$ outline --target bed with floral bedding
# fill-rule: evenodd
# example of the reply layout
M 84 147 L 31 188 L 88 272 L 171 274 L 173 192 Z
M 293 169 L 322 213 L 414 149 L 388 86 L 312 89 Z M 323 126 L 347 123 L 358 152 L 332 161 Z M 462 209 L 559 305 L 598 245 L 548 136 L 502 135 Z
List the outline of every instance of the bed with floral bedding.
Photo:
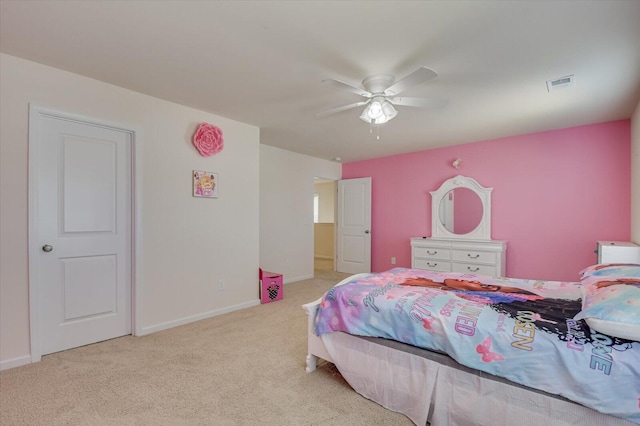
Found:
M 358 274 L 343 281 L 328 291 L 317 301 L 304 306 L 309 314 L 309 350 L 307 358 L 307 371 L 314 371 L 318 357 L 332 362 L 356 391 L 388 408 L 404 413 L 417 424 L 517 424 L 533 424 L 626 425 L 640 422 L 640 265 L 595 265 L 582 271 L 579 283 L 497 278 L 485 276 L 399 268 L 376 274 Z

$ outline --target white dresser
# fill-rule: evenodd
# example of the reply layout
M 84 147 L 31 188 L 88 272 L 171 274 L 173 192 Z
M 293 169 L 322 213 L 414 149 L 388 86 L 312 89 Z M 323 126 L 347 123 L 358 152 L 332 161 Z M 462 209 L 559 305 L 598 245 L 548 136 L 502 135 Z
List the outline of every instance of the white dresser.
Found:
M 446 272 L 455 272 L 504 277 L 506 270 L 506 254 L 507 242 L 495 240 L 476 240 L 425 238 L 411 238 L 412 268 Z
M 597 263 L 601 264 L 606 263 L 640 263 L 640 246 L 630 242 L 610 241 L 598 241 L 596 253 L 597 253 Z

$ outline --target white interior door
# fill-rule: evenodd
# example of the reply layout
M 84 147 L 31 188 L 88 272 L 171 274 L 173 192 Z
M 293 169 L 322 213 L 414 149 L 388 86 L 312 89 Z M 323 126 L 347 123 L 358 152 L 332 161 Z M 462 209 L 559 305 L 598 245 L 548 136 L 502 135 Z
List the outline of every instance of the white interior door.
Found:
M 371 177 L 354 179 L 342 180 L 338 181 L 338 214 L 337 227 L 338 241 L 337 248 L 338 254 L 337 271 L 348 273 L 371 272 Z
M 30 196 L 34 205 L 30 211 L 30 245 L 31 279 L 30 288 L 37 296 L 34 308 L 38 310 L 37 323 L 40 339 L 40 355 L 47 354 L 120 336 L 131 334 L 131 291 L 132 227 L 131 190 L 132 133 L 125 131 L 32 111 L 30 130 L 30 167 L 35 169 L 31 171 Z

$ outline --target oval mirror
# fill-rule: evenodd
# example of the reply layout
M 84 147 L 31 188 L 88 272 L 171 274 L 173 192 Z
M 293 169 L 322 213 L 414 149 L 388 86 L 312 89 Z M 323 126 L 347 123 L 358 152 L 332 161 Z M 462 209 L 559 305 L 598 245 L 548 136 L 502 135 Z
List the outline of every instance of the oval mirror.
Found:
M 483 206 L 482 201 L 476 192 L 468 188 L 461 187 L 450 190 L 446 193 L 440 201 L 439 212 L 439 219 L 443 226 L 450 232 L 458 235 L 462 235 L 470 233 L 480 225 L 483 214 Z
M 494 188 L 485 188 L 472 178 L 459 175 L 445 181 L 436 191 L 431 191 L 432 202 L 431 208 L 432 238 L 440 238 L 478 240 L 491 240 L 491 193 Z

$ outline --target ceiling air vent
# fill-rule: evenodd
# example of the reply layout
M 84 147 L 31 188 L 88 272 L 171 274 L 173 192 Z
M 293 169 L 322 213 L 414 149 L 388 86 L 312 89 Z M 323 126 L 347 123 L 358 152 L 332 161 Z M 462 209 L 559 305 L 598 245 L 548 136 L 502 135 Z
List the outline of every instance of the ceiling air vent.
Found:
M 554 80 L 550 80 L 546 82 L 549 93 L 550 92 L 575 86 L 575 79 L 574 75 L 569 75 Z

